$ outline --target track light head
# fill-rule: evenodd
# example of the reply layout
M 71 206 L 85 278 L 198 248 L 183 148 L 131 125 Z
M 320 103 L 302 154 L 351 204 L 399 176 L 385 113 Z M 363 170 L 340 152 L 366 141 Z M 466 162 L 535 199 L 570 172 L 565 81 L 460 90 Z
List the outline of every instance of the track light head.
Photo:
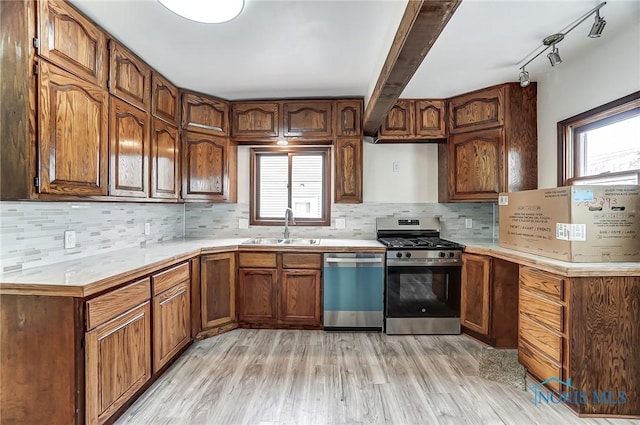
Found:
M 525 87 L 529 86 L 531 81 L 530 80 L 529 73 L 523 68 L 522 67 L 519 77 L 520 86 L 524 88 Z
M 558 65 L 562 63 L 562 60 L 559 54 L 559 51 L 555 45 L 553 45 L 552 48 L 552 52 L 550 52 L 547 56 L 549 60 L 552 67 Z
M 601 35 L 603 31 L 606 24 L 606 20 L 600 16 L 599 11 L 600 10 L 596 11 L 596 15 L 595 20 L 590 31 L 588 35 L 588 37 L 593 38 L 599 38 Z

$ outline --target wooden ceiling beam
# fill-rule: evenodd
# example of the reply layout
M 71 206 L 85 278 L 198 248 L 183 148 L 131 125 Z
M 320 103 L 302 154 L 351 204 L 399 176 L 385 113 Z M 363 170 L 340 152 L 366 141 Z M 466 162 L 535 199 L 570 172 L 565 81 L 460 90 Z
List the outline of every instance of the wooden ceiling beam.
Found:
M 365 135 L 374 136 L 384 118 L 401 94 L 459 5 L 462 0 L 409 0 L 385 62 L 370 98 L 363 118 Z

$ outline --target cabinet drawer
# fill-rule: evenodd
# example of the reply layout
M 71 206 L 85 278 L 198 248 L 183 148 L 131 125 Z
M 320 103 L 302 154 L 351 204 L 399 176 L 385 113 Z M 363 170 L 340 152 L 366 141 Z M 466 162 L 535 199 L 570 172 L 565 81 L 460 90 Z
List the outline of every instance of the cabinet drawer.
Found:
M 153 290 L 153 297 L 176 285 L 190 278 L 190 269 L 188 263 L 184 263 L 170 269 L 152 276 Z
M 541 381 L 554 377 L 562 380 L 562 367 L 548 358 L 543 354 L 522 340 L 520 338 L 518 349 L 518 360 L 529 372 Z M 560 384 L 556 381 L 550 381 L 548 384 L 551 388 L 557 391 L 561 391 Z
M 320 269 L 322 265 L 322 261 L 321 254 L 310 254 L 288 253 L 284 253 L 282 256 L 282 268 L 307 269 Z
M 523 315 L 520 315 L 519 330 L 520 338 L 532 346 L 548 355 L 549 357 L 558 362 L 562 362 L 562 337 L 550 331 L 536 322 Z
M 528 267 L 524 266 L 520 268 L 520 286 L 529 289 L 533 291 L 542 293 L 552 298 L 560 301 L 564 300 L 564 279 L 556 275 L 552 274 Z
M 150 299 L 150 279 L 146 278 L 136 282 L 95 298 L 86 302 L 87 326 L 87 330 L 92 329 L 104 323 L 122 313 Z
M 563 306 L 545 300 L 533 294 L 521 287 L 519 294 L 519 307 L 520 313 L 534 320 L 547 326 L 556 331 L 560 332 L 564 332 Z
M 270 268 L 277 268 L 276 253 L 239 253 L 238 259 L 239 267 Z

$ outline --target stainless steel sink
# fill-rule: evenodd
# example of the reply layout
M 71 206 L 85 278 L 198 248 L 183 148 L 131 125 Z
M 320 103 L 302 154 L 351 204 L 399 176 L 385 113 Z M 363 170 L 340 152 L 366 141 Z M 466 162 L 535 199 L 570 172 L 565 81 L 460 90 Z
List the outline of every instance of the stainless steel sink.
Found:
M 253 238 L 246 241 L 242 242 L 242 244 L 251 245 L 319 245 L 321 240 L 319 239 L 293 239 L 271 238 Z

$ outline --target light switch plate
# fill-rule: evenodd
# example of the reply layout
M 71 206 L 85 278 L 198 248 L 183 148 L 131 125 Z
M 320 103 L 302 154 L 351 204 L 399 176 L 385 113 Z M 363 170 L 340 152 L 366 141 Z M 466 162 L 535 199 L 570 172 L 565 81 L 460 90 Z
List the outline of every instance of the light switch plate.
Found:
M 338 229 L 345 229 L 346 227 L 346 219 L 344 218 L 336 218 L 335 221 L 335 227 Z
M 75 248 L 76 246 L 76 232 L 74 231 L 65 231 L 64 234 L 64 248 L 67 249 Z
M 241 229 L 246 229 L 249 227 L 249 223 L 248 219 L 244 218 L 240 218 L 238 222 L 238 228 Z
M 144 228 L 144 232 L 145 236 L 149 236 L 151 233 L 151 223 L 147 222 L 146 221 Z
M 465 228 L 469 229 L 472 228 L 472 219 L 468 218 L 466 218 L 465 221 Z

